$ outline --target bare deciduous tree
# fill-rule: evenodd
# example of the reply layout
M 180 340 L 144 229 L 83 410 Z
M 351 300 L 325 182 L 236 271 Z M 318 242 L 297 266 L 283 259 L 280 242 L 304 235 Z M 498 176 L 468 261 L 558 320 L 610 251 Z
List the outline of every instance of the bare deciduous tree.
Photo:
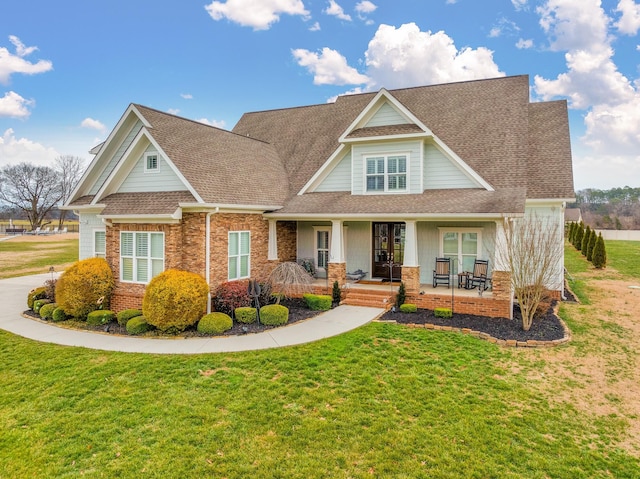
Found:
M 55 158 L 55 169 L 60 173 L 60 186 L 62 195 L 60 201 L 62 205 L 70 198 L 71 194 L 80 180 L 82 176 L 84 168 L 84 159 L 69 155 L 65 155 Z M 59 218 L 59 227 L 62 227 L 67 214 L 67 210 L 61 210 Z
M 267 282 L 270 286 L 272 291 L 277 294 L 278 305 L 281 297 L 289 298 L 295 295 L 301 295 L 312 291 L 312 283 L 313 279 L 305 269 L 304 267 L 295 262 L 284 262 L 277 265 L 273 270 L 269 276 Z
M 520 219 L 504 222 L 504 241 L 496 243 L 497 253 L 507 265 L 511 273 L 511 285 L 522 312 L 522 326 L 525 331 L 530 329 L 534 316 L 539 305 L 547 295 L 549 288 L 558 288 L 558 279 L 563 267 L 562 262 L 563 255 L 562 226 L 559 222 L 532 214 Z

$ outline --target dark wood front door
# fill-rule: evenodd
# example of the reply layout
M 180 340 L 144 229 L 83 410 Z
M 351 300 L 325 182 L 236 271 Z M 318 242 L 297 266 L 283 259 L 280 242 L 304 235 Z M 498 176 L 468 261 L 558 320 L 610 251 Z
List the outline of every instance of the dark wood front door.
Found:
M 403 263 L 405 238 L 405 223 L 381 222 L 372 223 L 373 266 L 372 277 L 374 277 L 397 280 L 401 280 L 401 267 Z

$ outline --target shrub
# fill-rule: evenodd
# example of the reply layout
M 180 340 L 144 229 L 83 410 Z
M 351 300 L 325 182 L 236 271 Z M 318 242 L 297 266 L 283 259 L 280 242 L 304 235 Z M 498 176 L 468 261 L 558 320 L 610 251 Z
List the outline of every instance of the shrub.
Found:
M 604 240 L 601 233 L 599 233 L 598 237 L 595 244 L 593 251 L 593 255 L 592 262 L 595 268 L 600 269 L 606 267 L 606 252 Z
M 53 319 L 53 313 L 56 308 L 57 310 L 57 304 L 53 303 L 49 303 L 42 305 L 39 310 L 40 317 L 45 320 L 49 320 Z
M 332 299 L 333 303 L 338 304 L 340 303 L 342 298 L 341 295 L 341 290 L 338 281 L 334 281 L 332 289 Z
M 87 315 L 87 324 L 97 326 L 107 324 L 113 321 L 116 316 L 114 312 L 109 310 L 97 310 L 93 311 Z
M 269 325 L 282 325 L 288 323 L 288 318 L 289 310 L 285 306 L 277 304 L 273 304 L 269 305 L 266 305 L 260 308 L 260 320 L 262 324 Z
M 405 313 L 416 313 L 417 311 L 417 305 L 409 303 L 405 303 L 401 305 L 400 306 L 400 312 Z
M 67 320 L 67 316 L 63 309 L 59 307 L 58 307 L 53 311 L 52 316 L 52 321 L 55 322 L 59 322 Z
M 202 317 L 198 323 L 197 328 L 197 332 L 208 334 L 220 334 L 232 328 L 233 325 L 233 321 L 229 315 L 219 312 L 213 312 Z
M 215 310 L 226 314 L 232 317 L 236 308 L 251 306 L 251 298 L 248 292 L 248 281 L 231 281 L 220 284 L 215 291 L 214 304 Z
M 591 233 L 591 229 L 589 225 L 587 225 L 585 232 L 583 236 L 581 245 L 580 249 L 583 256 L 587 256 L 588 247 L 590 239 Z
M 574 247 L 578 250 L 581 250 L 583 235 L 584 237 L 584 223 L 581 221 L 577 226 L 575 234 L 573 238 L 573 243 Z
M 303 298 L 307 305 L 310 310 L 317 311 L 326 311 L 331 309 L 332 297 L 327 295 L 305 294 L 304 293 Z
M 52 302 L 55 301 L 55 290 L 57 282 L 57 279 L 52 279 L 45 281 L 44 287 L 45 289 L 45 296 L 46 298 L 51 300 Z
M 181 331 L 194 324 L 201 318 L 207 307 L 209 288 L 204 278 L 197 274 L 185 271 L 175 270 L 167 270 L 152 279 L 146 289 L 142 306 L 142 311 L 148 323 L 163 331 Z
M 587 251 L 587 260 L 592 262 L 593 258 L 593 250 L 595 246 L 595 244 L 597 240 L 597 234 L 594 228 L 593 230 L 592 228 Z
M 48 299 L 37 299 L 39 300 L 35 300 L 33 304 L 33 311 L 38 314 L 40 309 L 43 305 L 48 304 L 52 302 Z
M 131 335 L 137 335 L 142 334 L 153 329 L 153 326 L 149 324 L 144 316 L 136 316 L 128 321 L 126 324 L 126 328 L 127 332 Z
M 239 323 L 249 324 L 255 322 L 257 318 L 257 312 L 256 308 L 250 307 L 240 307 L 235 309 L 235 318 Z
M 434 314 L 436 317 L 445 318 L 451 318 L 452 316 L 452 310 L 449 308 L 435 308 L 434 310 Z
M 34 305 L 34 301 L 40 299 L 46 299 L 46 287 L 39 287 L 29 291 L 27 299 L 27 305 L 29 309 L 33 309 Z
M 405 302 L 406 298 L 406 290 L 404 282 L 401 282 L 399 286 L 398 292 L 396 298 L 396 306 L 399 308 Z
M 63 273 L 56 285 L 56 303 L 69 315 L 79 319 L 85 319 L 90 312 L 102 308 L 108 309 L 111 295 L 115 284 L 112 272 L 107 262 L 102 258 L 89 258 L 75 263 Z
M 116 317 L 118 324 L 122 326 L 126 326 L 127 322 L 131 319 L 138 316 L 142 316 L 142 312 L 138 309 L 127 309 L 117 313 Z

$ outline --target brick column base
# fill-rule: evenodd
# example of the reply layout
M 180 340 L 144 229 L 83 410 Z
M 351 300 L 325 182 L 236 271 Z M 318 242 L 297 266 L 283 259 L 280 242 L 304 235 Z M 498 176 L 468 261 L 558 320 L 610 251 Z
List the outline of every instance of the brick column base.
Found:
M 494 270 L 492 274 L 491 284 L 492 288 L 493 298 L 500 300 L 511 300 L 511 273 L 508 271 L 496 271 Z
M 411 295 L 415 295 L 419 294 L 420 286 L 420 267 L 416 266 L 402 266 L 401 279 L 405 286 L 406 293 Z
M 332 288 L 335 281 L 338 281 L 338 283 L 341 288 L 346 284 L 346 263 L 328 263 L 327 272 L 327 276 L 329 287 Z

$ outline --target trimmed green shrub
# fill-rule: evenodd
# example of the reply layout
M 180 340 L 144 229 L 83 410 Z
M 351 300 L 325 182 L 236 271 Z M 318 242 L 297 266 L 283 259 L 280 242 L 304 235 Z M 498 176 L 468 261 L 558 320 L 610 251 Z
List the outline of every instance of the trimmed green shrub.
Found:
M 452 316 L 452 310 L 449 308 L 435 308 L 434 311 L 434 316 L 442 318 L 451 318 Z
M 108 309 L 112 292 L 115 284 L 112 272 L 106 260 L 102 258 L 89 258 L 75 263 L 63 273 L 56 285 L 56 302 L 67 314 L 83 321 L 90 312 L 102 308 Z
M 215 291 L 214 300 L 214 306 L 216 311 L 225 313 L 232 317 L 236 308 L 251 306 L 251 298 L 248 292 L 248 281 L 241 280 L 239 281 L 231 281 L 220 284 Z
M 153 278 L 147 287 L 143 298 L 142 311 L 148 323 L 163 331 L 178 332 L 196 323 L 206 310 L 209 290 L 208 284 L 203 277 L 197 274 L 185 271 L 170 269 Z
M 595 229 L 592 229 L 588 245 L 587 254 L 587 260 L 592 262 L 593 258 L 593 250 L 595 246 L 595 244 L 597 240 L 597 235 Z
M 396 298 L 396 306 L 399 308 L 405 302 L 406 298 L 406 290 L 404 282 L 401 282 L 399 286 L 398 292 Z
M 39 309 L 39 313 L 41 318 L 45 320 L 50 320 L 53 318 L 53 314 L 54 310 L 58 308 L 57 304 L 53 303 L 49 303 L 42 305 Z
M 255 322 L 257 318 L 257 312 L 256 308 L 250 307 L 239 307 L 235 309 L 235 319 L 240 323 L 249 324 Z
M 341 293 L 342 293 L 338 281 L 334 281 L 332 288 L 332 299 L 333 303 L 338 304 L 340 303 L 342 298 Z
M 127 322 L 131 319 L 138 316 L 142 316 L 142 312 L 138 309 L 127 309 L 117 313 L 116 317 L 118 324 L 122 326 L 126 326 Z
M 581 221 L 578 225 L 573 239 L 573 243 L 572 243 L 577 250 L 581 250 L 583 235 L 584 237 L 584 223 Z
M 210 334 L 220 334 L 232 328 L 233 324 L 232 318 L 227 314 L 219 312 L 215 312 L 204 315 L 197 324 L 197 331 L 201 333 Z
M 604 240 L 601 233 L 599 233 L 597 240 L 594 247 L 593 253 L 593 257 L 592 262 L 595 268 L 600 269 L 606 267 L 606 252 Z
M 137 316 L 130 319 L 126 324 L 126 329 L 129 335 L 139 335 L 144 333 L 153 329 L 153 326 L 149 324 L 144 316 Z
M 410 303 L 405 303 L 401 305 L 400 306 L 400 312 L 405 313 L 416 313 L 417 311 L 417 305 Z
M 588 246 L 590 239 L 591 233 L 591 229 L 589 225 L 587 225 L 582 241 L 580 249 L 583 256 L 587 256 Z
M 39 299 L 34 301 L 33 306 L 33 310 L 34 312 L 39 314 L 40 309 L 43 305 L 51 303 L 51 300 L 47 299 Z
M 324 295 L 308 294 L 304 294 L 303 298 L 307 305 L 310 310 L 317 311 L 326 311 L 331 309 L 332 300 L 332 296 Z
M 29 309 L 33 309 L 34 305 L 34 301 L 40 299 L 46 299 L 46 287 L 39 287 L 31 290 L 28 294 L 27 301 L 27 305 Z
M 58 307 L 53 311 L 52 316 L 52 321 L 55 322 L 59 322 L 67 320 L 67 316 L 63 309 L 59 307 Z
M 262 324 L 267 325 L 282 325 L 288 323 L 288 318 L 289 310 L 285 306 L 277 304 L 273 304 L 269 305 L 266 305 L 260 308 L 260 320 Z
M 87 324 L 97 326 L 107 324 L 115 320 L 116 316 L 114 312 L 109 310 L 97 310 L 93 311 L 87 315 Z

